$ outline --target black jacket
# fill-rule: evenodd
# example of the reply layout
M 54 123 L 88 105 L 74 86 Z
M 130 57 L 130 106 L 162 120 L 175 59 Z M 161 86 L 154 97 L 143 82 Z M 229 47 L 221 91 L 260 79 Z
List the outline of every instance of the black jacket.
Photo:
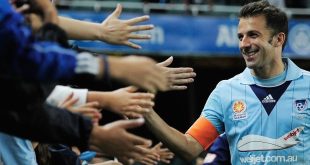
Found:
M 93 126 L 91 120 L 85 118 L 80 115 L 74 114 L 66 110 L 60 109 L 56 107 L 53 107 L 44 103 L 47 96 L 41 83 L 33 82 L 29 82 L 11 78 L 0 77 L 0 93 L 1 97 L 0 104 L 0 131 L 17 136 L 44 143 L 60 143 L 77 146 L 81 149 L 87 149 L 89 137 Z

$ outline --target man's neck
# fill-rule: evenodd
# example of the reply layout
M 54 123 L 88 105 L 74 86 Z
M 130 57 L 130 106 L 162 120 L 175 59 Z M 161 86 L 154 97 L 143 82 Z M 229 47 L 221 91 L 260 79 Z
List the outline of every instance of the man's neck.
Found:
M 256 77 L 262 79 L 269 79 L 277 76 L 281 74 L 285 69 L 285 65 L 283 61 L 281 60 L 280 62 L 276 63 L 273 64 L 275 65 L 271 65 L 267 67 L 257 68 L 251 70 L 251 74 Z

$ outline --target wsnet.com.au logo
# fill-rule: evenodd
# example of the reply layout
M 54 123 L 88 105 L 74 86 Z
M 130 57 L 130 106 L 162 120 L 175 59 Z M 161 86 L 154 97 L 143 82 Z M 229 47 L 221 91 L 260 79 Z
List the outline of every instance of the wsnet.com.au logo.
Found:
M 297 162 L 297 155 L 291 156 L 266 156 L 262 155 L 258 156 L 254 155 L 252 155 L 248 157 L 240 157 L 241 164 L 242 163 L 248 163 L 252 164 L 261 163 L 292 163 Z

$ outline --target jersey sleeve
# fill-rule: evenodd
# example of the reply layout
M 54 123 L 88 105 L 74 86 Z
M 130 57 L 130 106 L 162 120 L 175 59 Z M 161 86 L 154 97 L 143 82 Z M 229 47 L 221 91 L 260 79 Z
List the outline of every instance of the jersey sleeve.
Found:
M 224 132 L 223 113 L 221 106 L 220 92 L 219 88 L 215 88 L 211 94 L 210 95 L 204 107 L 201 115 L 196 121 L 190 128 L 187 132 L 190 135 L 194 138 L 202 145 L 204 149 L 207 149 L 213 142 L 220 133 Z
M 201 116 L 205 117 L 206 119 L 212 123 L 212 124 L 216 129 L 219 134 L 221 134 L 225 131 L 223 119 L 223 113 L 222 102 L 221 104 L 222 97 L 225 97 L 225 92 L 220 86 L 222 85 L 218 84 L 217 86 L 211 93 L 202 111 Z

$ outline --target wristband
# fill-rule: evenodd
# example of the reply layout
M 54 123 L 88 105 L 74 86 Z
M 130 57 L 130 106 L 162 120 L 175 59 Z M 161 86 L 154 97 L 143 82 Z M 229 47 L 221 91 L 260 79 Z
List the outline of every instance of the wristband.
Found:
M 104 66 L 103 80 L 108 83 L 110 80 L 109 71 L 109 67 L 108 56 L 107 55 L 103 55 L 102 57 Z

